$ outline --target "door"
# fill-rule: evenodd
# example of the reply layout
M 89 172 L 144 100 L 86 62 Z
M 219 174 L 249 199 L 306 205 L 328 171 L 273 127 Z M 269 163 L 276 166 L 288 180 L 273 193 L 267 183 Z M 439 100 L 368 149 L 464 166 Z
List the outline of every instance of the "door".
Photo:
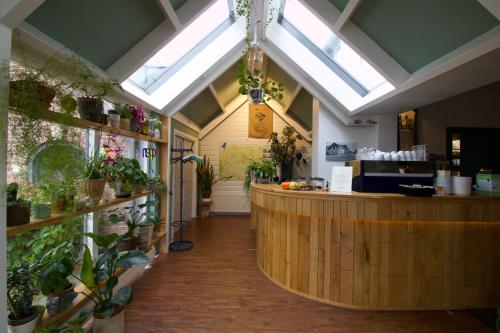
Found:
M 190 162 L 184 164 L 180 162 L 176 162 L 174 166 L 173 184 L 174 186 L 173 194 L 174 192 L 173 203 L 173 221 L 180 221 L 181 203 L 181 167 L 183 167 L 183 196 L 182 201 L 183 221 L 190 221 L 193 216 L 192 205 L 193 207 L 193 189 L 194 181 L 193 177 L 194 169 L 194 164 Z M 194 142 L 175 134 L 174 143 L 174 149 L 185 148 L 192 148 L 194 143 Z M 181 153 L 174 153 L 173 157 L 179 157 Z M 191 153 L 187 152 L 184 156 Z

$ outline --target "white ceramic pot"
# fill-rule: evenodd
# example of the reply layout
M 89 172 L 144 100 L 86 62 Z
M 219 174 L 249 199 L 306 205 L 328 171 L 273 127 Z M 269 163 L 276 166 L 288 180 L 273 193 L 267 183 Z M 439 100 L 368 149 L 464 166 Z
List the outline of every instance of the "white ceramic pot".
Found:
M 94 315 L 93 326 L 93 333 L 124 333 L 124 310 L 123 312 L 124 307 L 122 306 L 115 315 L 109 318 L 99 318 Z
M 36 310 L 38 311 L 31 316 L 25 319 L 16 321 L 9 319 L 8 322 L 9 322 L 8 327 L 8 333 L 32 333 L 34 330 L 39 318 L 40 313 L 38 309 Z
M 470 195 L 471 193 L 471 185 L 472 179 L 471 177 L 467 177 L 453 176 L 452 179 L 452 188 L 453 194 L 458 195 Z
M 110 127 L 115 128 L 120 128 L 120 115 L 118 114 L 109 114 L 108 117 L 108 123 Z

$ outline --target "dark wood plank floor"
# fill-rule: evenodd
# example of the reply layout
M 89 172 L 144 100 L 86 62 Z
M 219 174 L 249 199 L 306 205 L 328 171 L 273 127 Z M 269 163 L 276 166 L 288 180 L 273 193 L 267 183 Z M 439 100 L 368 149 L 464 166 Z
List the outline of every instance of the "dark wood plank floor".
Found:
M 188 227 L 186 238 L 194 241 L 194 249 L 184 253 L 169 253 L 158 258 L 155 263 L 134 286 L 134 300 L 126 309 L 126 332 L 132 333 L 167 332 L 371 332 L 455 332 L 493 332 L 481 322 L 466 312 L 460 311 L 451 314 L 443 311 L 401 312 L 381 312 L 349 310 L 308 300 L 292 294 L 276 286 L 264 277 L 256 265 L 254 246 L 254 236 L 249 230 L 249 217 L 222 216 L 201 220 Z

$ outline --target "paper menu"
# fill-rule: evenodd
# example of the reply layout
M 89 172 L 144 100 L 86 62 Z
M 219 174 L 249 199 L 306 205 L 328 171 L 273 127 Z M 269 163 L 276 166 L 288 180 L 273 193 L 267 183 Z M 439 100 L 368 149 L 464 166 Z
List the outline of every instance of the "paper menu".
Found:
M 352 166 L 332 166 L 332 176 L 330 186 L 330 191 L 337 192 L 352 192 L 352 180 L 353 170 Z

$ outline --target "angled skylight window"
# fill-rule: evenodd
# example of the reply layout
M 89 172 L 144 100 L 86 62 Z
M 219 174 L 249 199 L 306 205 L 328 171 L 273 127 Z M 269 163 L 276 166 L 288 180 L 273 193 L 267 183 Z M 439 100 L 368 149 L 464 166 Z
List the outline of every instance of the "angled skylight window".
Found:
M 228 0 L 218 0 L 175 37 L 134 73 L 128 79 L 148 94 L 153 92 L 179 69 L 187 63 L 203 49 L 226 30 L 234 21 L 230 14 Z
M 281 9 L 279 19 L 279 23 L 307 47 L 313 53 L 328 66 L 352 88 L 360 95 L 364 96 L 377 87 L 386 82 L 385 78 L 381 75 L 368 63 L 363 59 L 350 47 L 332 32 L 332 30 L 319 19 L 306 7 L 299 0 L 288 0 Z

